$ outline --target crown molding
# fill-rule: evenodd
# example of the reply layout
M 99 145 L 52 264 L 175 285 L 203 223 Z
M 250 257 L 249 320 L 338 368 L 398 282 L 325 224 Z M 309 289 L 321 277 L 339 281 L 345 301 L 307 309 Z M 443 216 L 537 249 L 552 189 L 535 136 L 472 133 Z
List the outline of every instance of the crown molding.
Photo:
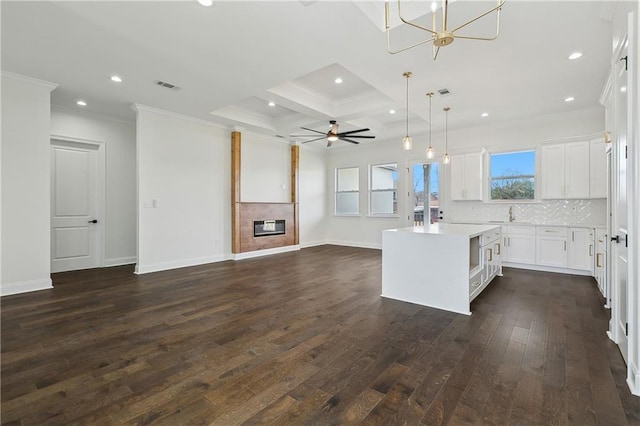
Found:
M 26 76 L 8 71 L 2 70 L 1 74 L 3 78 L 9 78 L 28 83 L 48 89 L 50 92 L 54 90 L 59 86 L 58 84 Z
M 82 110 L 75 108 L 67 106 L 56 104 L 51 104 L 52 110 L 69 113 L 86 117 L 106 120 L 124 124 L 135 125 L 135 120 L 118 117 L 86 110 Z
M 151 112 L 162 115 L 207 126 L 221 129 L 229 131 L 234 130 L 230 127 L 222 124 L 201 119 L 165 110 L 136 103 L 135 103 L 130 106 L 137 113 L 143 111 Z

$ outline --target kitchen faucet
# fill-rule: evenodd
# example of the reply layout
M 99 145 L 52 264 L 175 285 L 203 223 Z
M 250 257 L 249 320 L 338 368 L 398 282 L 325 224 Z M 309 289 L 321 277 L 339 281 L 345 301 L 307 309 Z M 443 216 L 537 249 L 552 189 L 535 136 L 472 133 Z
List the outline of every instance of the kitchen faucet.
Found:
M 513 222 L 515 220 L 515 216 L 513 214 L 513 206 L 509 206 L 509 210 L 508 212 L 509 218 L 509 222 Z

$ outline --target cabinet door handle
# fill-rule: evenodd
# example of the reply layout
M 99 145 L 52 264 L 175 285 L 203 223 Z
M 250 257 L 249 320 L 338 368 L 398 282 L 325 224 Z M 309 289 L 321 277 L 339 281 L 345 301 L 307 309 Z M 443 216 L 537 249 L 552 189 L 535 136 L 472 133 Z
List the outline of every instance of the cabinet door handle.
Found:
M 572 242 L 576 241 L 575 240 L 575 231 L 572 230 Z
M 593 256 L 593 245 L 590 244 L 589 247 L 589 256 Z
M 501 254 L 501 245 L 500 243 L 496 243 L 495 246 L 496 250 L 496 254 L 499 255 Z
M 564 247 L 564 251 L 566 251 L 567 246 L 567 242 L 565 241 L 563 241 Z
M 596 267 L 601 267 L 603 266 L 601 261 L 602 257 L 602 255 L 601 253 L 597 253 L 596 258 Z
M 488 261 L 492 261 L 493 259 L 493 250 L 490 248 L 487 249 L 488 255 Z

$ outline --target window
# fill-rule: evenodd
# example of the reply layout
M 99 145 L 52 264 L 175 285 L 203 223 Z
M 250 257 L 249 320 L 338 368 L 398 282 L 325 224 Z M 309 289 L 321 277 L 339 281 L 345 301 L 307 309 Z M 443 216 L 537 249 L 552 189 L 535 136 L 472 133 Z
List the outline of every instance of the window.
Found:
M 370 188 L 370 215 L 393 215 L 397 214 L 397 182 L 398 176 L 396 163 L 391 164 L 371 165 Z
M 357 166 L 352 168 L 342 168 L 336 169 L 336 192 L 335 211 L 336 215 L 359 215 L 359 169 Z
M 535 150 L 506 153 L 492 154 L 490 158 L 490 170 L 491 200 L 533 200 L 535 193 Z

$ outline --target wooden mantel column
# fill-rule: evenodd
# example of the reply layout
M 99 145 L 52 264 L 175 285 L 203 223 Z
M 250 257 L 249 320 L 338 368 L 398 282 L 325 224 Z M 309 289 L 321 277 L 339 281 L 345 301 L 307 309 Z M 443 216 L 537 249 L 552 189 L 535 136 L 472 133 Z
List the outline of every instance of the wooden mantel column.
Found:
M 232 228 L 231 233 L 232 245 L 231 249 L 232 253 L 236 254 L 241 252 L 240 241 L 240 228 L 241 224 L 240 219 L 241 172 L 241 133 L 238 131 L 232 131 L 231 136 L 231 195 L 232 209 L 231 213 L 232 217 Z

